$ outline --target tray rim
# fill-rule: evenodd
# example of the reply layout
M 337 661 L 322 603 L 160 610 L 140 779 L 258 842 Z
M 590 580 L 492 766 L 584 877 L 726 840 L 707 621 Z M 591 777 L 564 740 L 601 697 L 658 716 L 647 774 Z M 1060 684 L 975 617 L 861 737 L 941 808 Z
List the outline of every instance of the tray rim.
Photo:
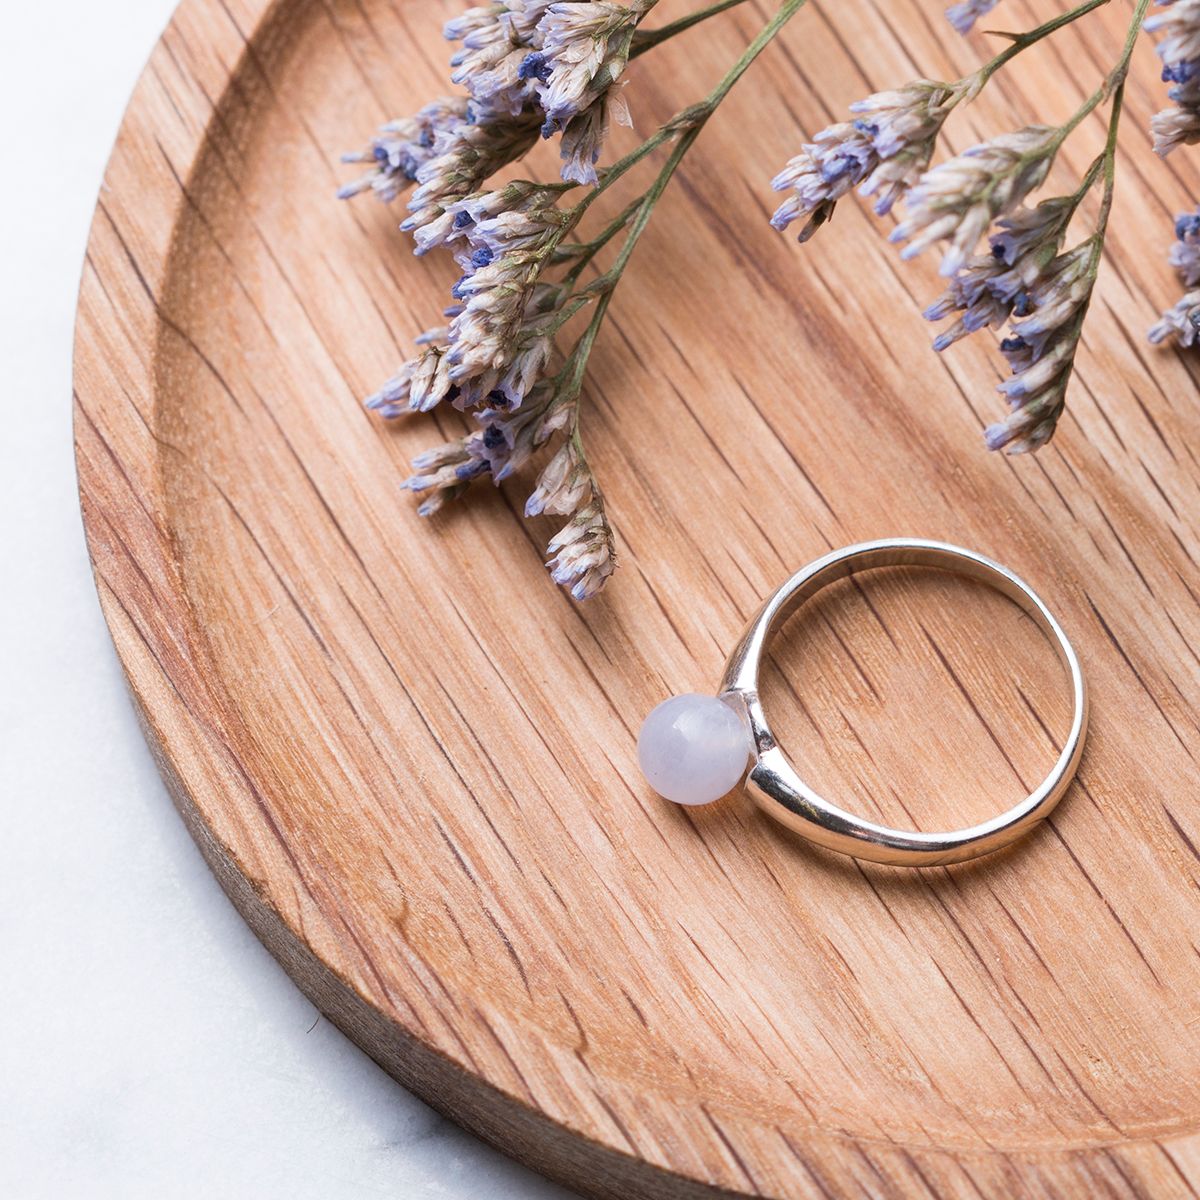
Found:
M 197 846 L 235 908 L 300 989 L 327 1018 L 403 1085 L 437 1110 L 502 1151 L 565 1186 L 612 1197 L 738 1197 L 756 1193 L 733 1192 L 702 1179 L 666 1169 L 560 1122 L 514 1093 L 465 1068 L 387 1014 L 315 954 L 295 928 L 239 868 L 236 849 L 216 836 L 205 816 L 206 781 L 188 770 L 178 735 L 161 716 L 162 702 L 143 677 L 145 642 L 101 566 L 111 536 L 127 533 L 132 515 L 90 484 L 86 425 L 103 440 L 105 431 L 131 419 L 142 421 L 135 395 L 92 378 L 80 362 L 90 349 L 88 322 L 96 313 L 86 287 L 87 266 L 106 230 L 117 226 L 105 205 L 109 173 L 137 154 L 137 144 L 155 140 L 153 113 L 163 57 L 179 72 L 188 73 L 166 43 L 184 24 L 206 24 L 217 12 L 237 32 L 238 50 L 226 70 L 223 92 L 210 99 L 209 119 L 188 131 L 188 177 L 200 162 L 233 81 L 255 60 L 256 44 L 273 23 L 310 0 L 244 0 L 253 22 L 243 30 L 225 0 L 181 0 L 138 78 L 120 123 L 89 232 L 75 323 L 72 417 L 79 502 L 94 584 L 142 732 L 173 802 Z M 150 386 L 143 398 L 153 403 L 158 342 L 171 324 L 157 306 L 157 288 L 169 275 L 179 221 L 188 204 L 185 180 L 166 183 L 160 178 L 148 180 L 138 203 L 155 209 L 169 232 L 147 261 L 121 244 L 155 312 L 141 360 Z M 1148 1144 L 1183 1144 L 1200 1151 L 1200 1128 L 1026 1149 L 1007 1147 L 992 1149 L 887 1144 L 916 1156 L 925 1151 L 962 1160 L 1000 1158 L 1059 1159 Z M 813 1148 L 824 1142 L 877 1147 L 877 1139 L 821 1128 L 812 1133 Z M 136 566 L 147 549 L 138 536 L 123 548 Z M 186 647 L 196 634 L 187 619 L 172 630 Z M 211 681 L 196 676 L 218 712 L 222 708 Z M 244 776 L 238 784 L 251 805 L 253 786 Z M 152 562 L 146 570 L 172 569 L 169 562 Z M 219 735 L 220 730 L 200 730 L 199 735 Z

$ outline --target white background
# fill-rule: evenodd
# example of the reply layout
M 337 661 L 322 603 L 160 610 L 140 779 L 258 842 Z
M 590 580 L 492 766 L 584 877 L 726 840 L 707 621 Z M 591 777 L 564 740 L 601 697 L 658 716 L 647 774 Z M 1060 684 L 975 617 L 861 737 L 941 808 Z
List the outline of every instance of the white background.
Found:
M 241 922 L 208 873 L 169 802 L 135 723 L 93 590 L 77 508 L 70 422 L 70 358 L 76 289 L 93 203 L 128 94 L 174 0 L 70 0 L 20 5 L 9 0 L 0 45 L 0 677 L 0 1190 L 3 1200 L 228 1197 L 562 1200 L 567 1196 L 438 1117 L 396 1085 L 315 1012 Z

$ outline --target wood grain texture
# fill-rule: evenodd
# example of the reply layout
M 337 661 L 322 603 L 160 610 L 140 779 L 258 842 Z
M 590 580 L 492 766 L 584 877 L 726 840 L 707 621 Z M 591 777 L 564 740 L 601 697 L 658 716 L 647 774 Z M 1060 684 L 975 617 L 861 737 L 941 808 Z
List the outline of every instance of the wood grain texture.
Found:
M 927 0 L 848 0 L 804 10 L 706 129 L 644 239 L 592 359 L 585 428 L 621 539 L 622 571 L 601 600 L 578 608 L 546 580 L 539 553 L 553 526 L 520 520 L 521 484 L 486 492 L 429 525 L 396 488 L 410 455 L 454 428 L 453 414 L 386 428 L 358 407 L 442 304 L 451 264 L 411 258 L 392 209 L 334 202 L 338 152 L 444 89 L 443 6 L 394 0 L 184 0 L 137 88 L 102 190 L 83 277 L 77 343 L 76 433 L 82 504 L 101 600 L 150 741 L 185 819 L 222 883 L 261 938 L 323 1010 L 405 1085 L 507 1151 L 593 1197 L 1191 1196 L 1200 1185 L 1200 816 L 1195 809 L 1200 696 L 1197 360 L 1145 346 L 1143 332 L 1177 288 L 1163 257 L 1172 215 L 1200 192 L 1196 153 L 1154 160 L 1144 125 L 1163 95 L 1148 44 L 1134 60 L 1114 228 L 1067 415 L 1055 443 L 1034 459 L 987 456 L 979 429 L 996 414 L 997 357 L 983 337 L 936 359 L 917 311 L 937 290 L 932 263 L 901 268 L 880 224 L 849 203 L 804 251 L 767 228 L 769 173 L 858 95 L 921 74 L 953 77 L 981 60 L 984 40 L 959 41 Z M 972 545 L 1012 566 L 1042 593 L 1076 642 L 1094 693 L 1091 740 L 1076 786 L 1048 824 L 1016 849 L 972 866 L 913 873 L 813 853 L 735 798 L 694 814 L 657 802 L 638 777 L 633 740 L 640 717 L 665 694 L 711 688 L 745 619 L 788 572 L 835 545 L 898 533 Z M 768 685 L 779 732 L 815 783 L 888 820 L 929 825 L 970 820 L 1011 801 L 1045 769 L 1068 718 L 1053 656 L 1028 621 L 991 594 L 947 579 L 897 573 L 839 589 L 785 632 Z M 1072 111 L 1118 48 L 1129 6 L 1117 3 L 1038 50 L 951 125 L 950 143 Z M 631 69 L 628 96 L 644 129 L 706 90 L 767 15 L 755 0 Z M 1101 135 L 1095 119 L 1067 146 L 1059 178 L 1082 173 Z M 1053 8 L 1005 0 L 1003 25 L 1032 25 Z

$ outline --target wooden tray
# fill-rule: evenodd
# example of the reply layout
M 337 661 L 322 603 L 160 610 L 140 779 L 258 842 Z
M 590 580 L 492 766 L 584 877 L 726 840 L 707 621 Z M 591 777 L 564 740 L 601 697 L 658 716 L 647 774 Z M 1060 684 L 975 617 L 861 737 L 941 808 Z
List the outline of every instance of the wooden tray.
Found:
M 1196 813 L 1200 647 L 1196 360 L 1145 345 L 1144 328 L 1178 292 L 1164 259 L 1172 215 L 1200 192 L 1196 152 L 1154 161 L 1144 125 L 1163 97 L 1149 45 L 1138 48 L 1112 242 L 1063 429 L 1048 451 L 1019 461 L 983 453 L 979 429 L 998 412 L 996 354 L 981 339 L 936 359 L 916 310 L 937 291 L 931 263 L 901 268 L 882 228 L 850 203 L 805 251 L 769 230 L 767 178 L 802 139 L 869 89 L 978 63 L 983 44 L 959 42 L 926 0 L 828 5 L 803 12 L 708 128 L 661 208 L 618 295 L 590 372 L 587 432 L 621 538 L 622 570 L 604 598 L 580 609 L 546 580 L 539 553 L 553 526 L 520 520 L 521 486 L 486 492 L 430 525 L 396 488 L 411 454 L 442 437 L 432 419 L 388 429 L 359 408 L 442 303 L 451 264 L 414 258 L 385 206 L 334 202 L 338 153 L 445 88 L 444 7 L 379 0 L 185 0 L 139 82 L 101 193 L 82 284 L 78 332 L 76 432 L 83 510 L 102 603 L 152 745 L 183 816 L 234 903 L 315 1004 L 409 1088 L 516 1157 L 592 1196 L 1175 1196 L 1200 1186 L 1200 814 Z M 1095 696 L 1091 741 L 1078 784 L 1050 823 L 1018 849 L 971 867 L 906 874 L 814 853 L 735 799 L 693 814 L 656 801 L 638 777 L 634 741 L 640 717 L 667 693 L 711 688 L 743 620 L 787 573 L 832 545 L 900 532 L 958 540 L 1004 560 L 1041 590 L 1078 644 Z M 781 733 L 817 783 L 890 820 L 946 825 L 1004 806 L 1044 771 L 1067 716 L 1050 649 L 1004 601 L 948 579 L 885 577 L 833 595 L 783 640 L 772 685 Z M 1118 47 L 1126 12 L 1083 22 L 971 108 L 952 140 L 1070 112 Z M 628 95 L 644 128 L 705 91 L 767 12 L 751 3 L 636 65 Z M 1084 169 L 1099 135 L 1091 124 L 1066 149 L 1063 179 Z M 1003 23 L 1027 25 L 1047 13 L 1010 0 Z

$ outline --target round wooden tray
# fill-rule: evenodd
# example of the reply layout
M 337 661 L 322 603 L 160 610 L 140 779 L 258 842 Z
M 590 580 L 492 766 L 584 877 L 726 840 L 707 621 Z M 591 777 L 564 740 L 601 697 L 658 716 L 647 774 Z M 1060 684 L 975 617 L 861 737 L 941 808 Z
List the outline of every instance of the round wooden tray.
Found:
M 84 516 L 102 603 L 152 746 L 187 823 L 235 904 L 310 997 L 405 1086 L 516 1157 L 594 1197 L 1185 1195 L 1200 1181 L 1200 817 L 1196 810 L 1200 691 L 1195 360 L 1145 346 L 1144 329 L 1177 289 L 1163 258 L 1172 212 L 1200 192 L 1195 153 L 1153 161 L 1144 124 L 1162 96 L 1148 45 L 1134 66 L 1118 212 L 1068 414 L 1052 447 L 1022 461 L 984 454 L 979 429 L 998 412 L 996 354 L 982 340 L 935 359 L 916 309 L 936 291 L 932 263 L 901 269 L 879 226 L 850 203 L 805 251 L 769 230 L 766 179 L 802 139 L 862 93 L 921 73 L 954 75 L 980 60 L 921 0 L 807 9 L 713 120 L 661 207 L 618 295 L 590 371 L 586 430 L 620 536 L 623 568 L 603 598 L 578 608 L 546 579 L 539 553 L 553 526 L 520 519 L 521 486 L 488 490 L 430 524 L 396 488 L 410 455 L 453 427 L 453 413 L 387 428 L 358 407 L 442 304 L 452 266 L 413 258 L 387 207 L 334 202 L 338 152 L 444 89 L 443 8 L 394 0 L 185 0 L 137 87 L 101 193 L 82 284 L 77 347 L 77 448 Z M 1008 563 L 1042 592 L 1078 644 L 1095 696 L 1091 742 L 1077 785 L 1051 821 L 1018 848 L 973 866 L 920 873 L 871 868 L 811 851 L 735 798 L 693 814 L 656 801 L 638 778 L 634 741 L 640 716 L 667 693 L 711 688 L 744 620 L 787 573 L 835 544 L 911 533 L 967 543 Z M 886 819 L 930 825 L 970 820 L 1010 802 L 1046 768 L 1067 714 L 1052 655 L 1028 622 L 997 597 L 945 578 L 885 576 L 833 594 L 782 640 L 771 685 L 778 727 L 815 782 Z M 1071 111 L 1120 41 L 1124 11 L 1094 16 L 969 110 L 953 140 Z M 635 65 L 628 94 L 644 127 L 703 93 L 765 16 L 751 3 Z M 1098 129 L 1067 146 L 1063 179 L 1087 165 Z M 1009 24 L 1040 16 L 1015 1 Z

